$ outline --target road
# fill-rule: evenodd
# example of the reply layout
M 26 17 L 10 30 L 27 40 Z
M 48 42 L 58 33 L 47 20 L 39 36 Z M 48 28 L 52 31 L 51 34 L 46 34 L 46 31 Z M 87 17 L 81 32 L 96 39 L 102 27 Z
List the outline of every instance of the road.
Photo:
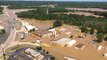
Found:
M 18 31 L 17 30 L 13 28 L 15 24 L 16 20 L 14 19 L 17 18 L 16 14 L 13 12 L 21 12 L 21 10 L 24 11 L 28 11 L 30 9 L 27 9 L 23 10 L 25 9 L 15 10 L 11 10 L 6 7 L 8 6 L 3 6 L 4 8 L 3 13 L 5 13 L 1 15 L 0 18 L 4 19 L 2 21 L 2 23 L 6 30 L 6 34 L 2 36 L 2 39 L 0 36 L 0 44 L 3 44 L 3 46 L 0 46 L 0 50 L 1 48 L 0 53 L 1 55 L 2 51 L 2 48 L 7 49 L 11 43 L 11 42 L 15 40 L 16 34 Z
M 0 23 L 0 25 L 4 26 L 5 30 L 6 30 L 6 34 L 2 35 L 0 35 L 0 44 L 4 43 L 11 33 L 11 29 L 13 29 L 13 27 L 16 21 L 15 18 L 17 18 L 17 14 L 16 16 L 15 12 L 19 12 L 31 10 L 35 10 L 33 9 L 12 9 L 12 10 L 7 8 L 7 6 L 1 6 L 4 7 L 3 12 L 2 16 L 1 14 L 0 17 L 0 21 L 2 21 L 2 23 Z M 13 33 L 13 32 L 12 31 L 12 33 Z
M 1 25 L 4 26 L 5 30 L 6 30 L 6 34 L 0 36 L 0 44 L 4 43 L 8 37 L 10 33 L 10 31 L 12 28 L 15 21 L 14 18 L 18 17 L 17 16 L 9 10 L 8 10 L 6 6 L 2 6 L 4 7 L 3 13 L 5 14 L 0 15 L 0 21 L 2 21 Z

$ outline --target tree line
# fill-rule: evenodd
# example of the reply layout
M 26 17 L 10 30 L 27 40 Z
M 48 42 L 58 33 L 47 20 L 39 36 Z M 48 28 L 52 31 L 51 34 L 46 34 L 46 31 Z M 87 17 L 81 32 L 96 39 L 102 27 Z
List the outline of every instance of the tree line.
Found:
M 3 8 L 4 7 L 0 7 L 0 14 L 2 14 Z
M 0 1 L 0 5 L 9 5 L 9 8 L 14 9 L 18 8 L 16 9 L 21 8 L 35 8 L 35 6 L 45 5 L 54 4 L 52 5 L 57 5 L 57 7 L 69 7 L 73 8 L 71 7 L 76 8 L 100 8 L 107 9 L 107 2 L 63 2 L 49 1 Z

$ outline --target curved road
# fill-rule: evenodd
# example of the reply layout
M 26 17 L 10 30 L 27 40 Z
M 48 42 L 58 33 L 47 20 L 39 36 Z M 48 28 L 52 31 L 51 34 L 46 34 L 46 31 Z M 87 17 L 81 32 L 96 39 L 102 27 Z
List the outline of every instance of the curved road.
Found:
M 1 25 L 4 26 L 5 30 L 6 30 L 6 34 L 2 35 L 0 35 L 0 44 L 4 43 L 8 37 L 10 33 L 10 29 L 11 30 L 13 25 L 15 21 L 14 18 L 16 18 L 16 15 L 11 12 L 11 11 L 7 9 L 7 6 L 3 6 L 4 8 L 3 13 L 5 13 L 0 16 L 0 21 L 2 21 Z
M 29 9 L 18 9 L 18 10 L 11 10 L 7 8 L 7 6 L 3 6 L 4 8 L 3 12 L 4 14 L 0 16 L 0 18 L 4 19 L 2 21 L 4 21 L 2 23 L 6 30 L 6 34 L 4 36 L 2 36 L 2 38 L 0 37 L 0 44 L 2 44 L 2 46 L 0 46 L 0 54 L 2 53 L 2 48 L 7 49 L 11 43 L 11 42 L 15 40 L 16 34 L 17 33 L 17 30 L 13 28 L 16 21 L 15 18 L 17 18 L 16 14 L 14 12 L 28 11 Z M 4 23 L 4 22 L 6 22 Z M 2 40 L 1 40 L 2 39 Z

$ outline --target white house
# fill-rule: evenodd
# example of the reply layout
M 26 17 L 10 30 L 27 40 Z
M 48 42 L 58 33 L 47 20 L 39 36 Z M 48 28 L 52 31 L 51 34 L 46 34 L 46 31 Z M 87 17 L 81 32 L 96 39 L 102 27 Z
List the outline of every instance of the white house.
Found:
M 29 24 L 30 25 L 25 25 L 25 28 L 29 31 L 34 29 L 37 30 L 39 29 L 37 28 L 36 27 Z
M 76 40 L 72 40 L 68 42 L 67 45 L 67 46 L 71 46 L 75 44 L 76 42 Z
M 21 21 L 22 26 L 24 26 L 25 27 L 27 31 L 34 30 L 32 29 L 38 30 L 38 28 L 30 24 L 29 23 L 22 20 Z

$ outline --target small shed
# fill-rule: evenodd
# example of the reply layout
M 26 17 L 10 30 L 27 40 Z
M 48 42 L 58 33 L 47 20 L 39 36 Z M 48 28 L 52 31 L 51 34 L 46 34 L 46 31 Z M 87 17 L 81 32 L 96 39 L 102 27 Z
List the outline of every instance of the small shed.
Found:
M 85 44 L 79 43 L 81 44 L 77 44 L 75 47 L 75 49 L 83 49 L 85 46 Z

